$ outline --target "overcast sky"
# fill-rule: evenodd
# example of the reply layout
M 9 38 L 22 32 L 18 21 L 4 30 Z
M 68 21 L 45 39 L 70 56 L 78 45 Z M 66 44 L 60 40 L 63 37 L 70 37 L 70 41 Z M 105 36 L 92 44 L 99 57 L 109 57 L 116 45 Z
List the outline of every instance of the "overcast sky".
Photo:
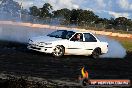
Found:
M 77 8 L 82 9 L 90 10 L 95 11 L 93 12 L 103 18 L 108 18 L 113 17 L 115 18 L 123 16 L 128 18 L 132 19 L 132 0 L 23 0 L 23 6 L 23 7 L 27 9 L 31 6 L 35 5 L 39 7 L 43 7 L 41 6 L 45 3 L 49 3 L 53 6 L 54 10 L 60 9 L 63 8 L 74 9 L 72 8 L 77 9 L 79 9 Z M 22 0 L 15 0 L 13 1 L 21 2 Z

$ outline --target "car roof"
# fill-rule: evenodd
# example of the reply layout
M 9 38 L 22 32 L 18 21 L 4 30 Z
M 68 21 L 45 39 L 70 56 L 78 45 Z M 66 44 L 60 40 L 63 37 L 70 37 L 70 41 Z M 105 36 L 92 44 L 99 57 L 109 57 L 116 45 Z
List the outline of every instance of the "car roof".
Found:
M 72 30 L 74 29 L 68 30 L 63 30 L 63 29 L 60 31 L 72 31 L 78 33 L 91 33 L 92 35 L 92 32 L 80 31 L 82 30 L 78 31 L 80 30 Z
M 90 32 L 86 32 L 78 31 L 80 32 L 75 32 L 78 33 L 92 33 Z

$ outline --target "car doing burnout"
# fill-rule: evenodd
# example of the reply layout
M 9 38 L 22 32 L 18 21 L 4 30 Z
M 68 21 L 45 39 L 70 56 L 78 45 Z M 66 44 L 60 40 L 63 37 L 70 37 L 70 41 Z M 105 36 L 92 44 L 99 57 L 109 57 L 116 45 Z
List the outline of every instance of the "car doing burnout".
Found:
M 102 54 L 107 53 L 108 49 L 108 43 L 106 42 L 102 42 L 96 37 L 91 33 L 89 32 L 79 32 L 68 30 L 57 30 L 47 35 L 43 36 L 34 37 L 29 39 L 28 45 L 28 49 L 34 50 L 37 51 L 46 53 L 50 53 L 54 55 L 52 56 L 59 57 L 60 57 L 64 55 L 83 55 L 90 56 L 90 55 L 94 57 L 92 58 L 97 58 Z

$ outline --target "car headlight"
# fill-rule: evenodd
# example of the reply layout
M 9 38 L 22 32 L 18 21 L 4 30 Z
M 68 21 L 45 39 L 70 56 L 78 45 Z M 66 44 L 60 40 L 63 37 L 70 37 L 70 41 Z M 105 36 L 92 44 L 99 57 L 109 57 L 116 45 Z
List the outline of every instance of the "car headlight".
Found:
M 45 42 L 40 42 L 37 44 L 44 45 L 45 45 Z
M 43 45 L 51 45 L 53 43 L 49 43 L 41 42 L 38 44 Z
M 53 43 L 45 43 L 45 45 L 51 45 Z

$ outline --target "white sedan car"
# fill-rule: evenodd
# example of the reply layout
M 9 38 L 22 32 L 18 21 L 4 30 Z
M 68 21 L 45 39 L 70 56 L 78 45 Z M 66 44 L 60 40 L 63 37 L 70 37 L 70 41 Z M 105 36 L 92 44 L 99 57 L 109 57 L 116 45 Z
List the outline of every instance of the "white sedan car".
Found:
M 96 38 L 98 37 L 95 37 L 92 33 L 88 32 L 78 32 L 67 30 L 57 30 L 47 35 L 43 36 L 34 37 L 29 39 L 28 46 L 27 48 L 33 50 L 46 53 L 50 53 L 54 55 L 56 57 L 60 57 L 64 55 L 84 55 L 88 56 L 91 55 L 94 57 L 92 58 L 97 58 L 102 54 L 107 53 L 108 49 L 108 44 L 107 42 L 103 42 L 99 41 L 100 40 Z

